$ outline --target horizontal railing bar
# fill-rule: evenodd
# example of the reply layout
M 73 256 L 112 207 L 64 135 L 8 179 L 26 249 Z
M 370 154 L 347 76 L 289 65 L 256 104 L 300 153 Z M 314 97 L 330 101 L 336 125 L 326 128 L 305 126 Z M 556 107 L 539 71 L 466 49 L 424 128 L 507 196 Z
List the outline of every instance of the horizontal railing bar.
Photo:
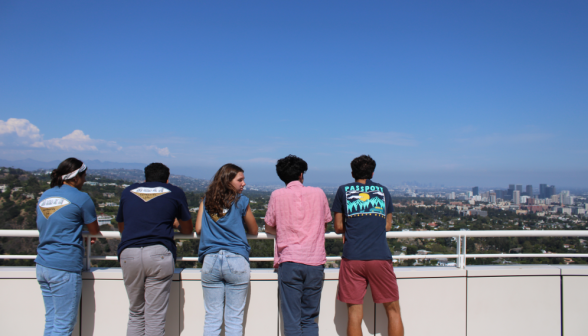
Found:
M 6 259 L 4 260 L 15 259 L 19 259 L 23 260 L 30 259 L 36 259 L 37 255 L 0 255 L 0 259 Z
M 588 254 L 558 253 L 537 253 L 535 254 L 467 254 L 465 258 L 539 258 L 543 257 L 550 258 L 588 258 Z M 426 254 L 428 255 L 396 255 L 392 258 L 398 260 L 417 259 L 457 259 L 459 255 L 452 254 L 450 255 Z M 8 260 L 13 259 L 27 260 L 35 259 L 37 255 L 0 255 L 0 259 Z M 118 261 L 118 256 L 91 256 L 90 260 L 105 261 Z M 250 261 L 273 261 L 274 257 L 249 257 Z M 198 261 L 198 257 L 177 257 L 177 261 Z M 326 257 L 327 261 L 338 261 L 343 258 L 339 256 L 331 256 Z
M 386 233 L 386 238 L 436 238 L 465 237 L 469 238 L 480 237 L 576 237 L 588 237 L 588 230 L 492 230 L 479 230 L 474 231 L 391 231 Z M 0 230 L 0 237 L 39 237 L 38 230 Z M 85 231 L 83 237 L 93 237 L 111 239 L 120 238 L 120 233 L 117 231 L 104 231 L 99 235 L 91 235 Z M 275 239 L 274 235 L 261 232 L 257 236 L 247 235 L 247 239 Z M 177 233 L 174 237 L 176 239 L 199 239 L 200 237 L 194 233 L 189 235 Z M 325 239 L 341 239 L 343 235 L 330 232 L 325 234 Z
M 588 258 L 588 254 L 583 254 L 561 253 L 531 253 L 527 254 L 465 254 L 466 258 L 540 258 L 544 257 L 549 258 L 565 257 L 580 258 Z

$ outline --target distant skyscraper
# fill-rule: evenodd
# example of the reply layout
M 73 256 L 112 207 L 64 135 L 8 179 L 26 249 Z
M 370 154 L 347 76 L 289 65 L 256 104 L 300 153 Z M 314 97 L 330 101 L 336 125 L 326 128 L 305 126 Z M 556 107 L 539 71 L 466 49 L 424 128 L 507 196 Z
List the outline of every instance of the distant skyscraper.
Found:
M 533 197 L 533 186 L 531 185 L 527 185 L 526 188 L 526 195 L 530 197 Z
M 513 192 L 515 189 L 515 185 L 513 184 L 509 184 L 509 188 L 508 188 L 506 196 L 512 198 L 513 194 Z
M 514 190 L 513 193 L 513 197 L 512 199 L 514 204 L 519 205 L 521 200 L 520 193 L 520 191 L 518 190 Z
M 495 192 L 491 191 L 489 194 L 489 202 L 495 204 L 497 201 L 497 196 Z
M 547 190 L 548 191 L 546 199 L 547 198 L 549 198 L 555 195 L 556 195 L 556 189 L 555 185 L 552 185 L 548 187 Z
M 477 186 L 472 188 L 473 196 L 478 196 L 479 194 L 479 189 Z
M 496 198 L 499 199 L 505 199 L 505 191 L 503 190 L 497 190 L 495 191 L 496 195 Z
M 521 195 L 523 193 L 523 189 L 522 185 L 516 185 L 516 190 L 520 192 Z
M 548 190 L 547 184 L 540 184 L 539 189 L 539 198 L 541 199 L 548 198 Z

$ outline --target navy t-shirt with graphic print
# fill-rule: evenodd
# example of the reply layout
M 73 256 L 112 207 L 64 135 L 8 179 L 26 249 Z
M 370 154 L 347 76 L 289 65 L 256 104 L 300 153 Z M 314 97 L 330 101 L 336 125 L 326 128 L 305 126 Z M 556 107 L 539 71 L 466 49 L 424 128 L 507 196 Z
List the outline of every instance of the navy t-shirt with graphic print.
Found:
M 345 242 L 343 250 L 343 258 L 351 260 L 389 260 L 393 258 L 386 239 L 386 215 L 393 212 L 393 207 L 388 189 L 383 186 L 368 179 L 365 184 L 355 182 L 340 186 L 333 202 L 332 211 L 342 213 L 345 218 Z
M 171 184 L 158 182 L 145 182 L 143 183 L 136 183 L 128 187 L 122 192 L 118 214 L 116 218 L 117 222 L 124 222 L 124 229 L 121 235 L 121 241 L 118 248 L 118 256 L 125 248 L 136 247 L 143 247 L 160 244 L 164 246 L 176 257 L 176 246 L 174 240 L 173 224 L 176 217 L 181 220 L 190 220 L 191 216 L 188 207 L 186 197 L 182 189 Z

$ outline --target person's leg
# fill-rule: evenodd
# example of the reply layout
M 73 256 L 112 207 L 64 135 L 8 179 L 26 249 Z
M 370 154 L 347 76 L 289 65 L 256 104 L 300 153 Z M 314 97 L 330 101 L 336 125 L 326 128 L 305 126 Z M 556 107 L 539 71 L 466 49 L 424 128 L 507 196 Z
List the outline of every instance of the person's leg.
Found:
M 391 260 L 372 260 L 367 262 L 366 268 L 368 280 L 371 286 L 374 303 L 383 303 L 385 309 L 388 317 L 388 330 L 389 336 L 400 336 L 404 335 L 402 320 L 400 315 L 399 296 L 397 283 Z
M 393 302 L 383 303 L 384 308 L 386 312 L 388 319 L 388 336 L 404 336 L 404 332 L 403 323 L 401 318 L 400 311 L 399 301 L 395 301 Z
M 307 336 L 318 336 L 319 332 L 318 323 L 314 320 L 318 317 L 320 310 L 320 302 L 324 279 L 324 265 L 317 266 L 301 265 L 304 266 L 306 275 L 304 280 L 301 304 L 301 321 L 300 323 L 302 331 L 302 335 Z
M 288 336 L 298 336 L 302 335 L 301 320 L 302 313 L 301 309 L 303 292 L 303 284 L 304 280 L 302 273 L 301 265 L 293 262 L 286 262 L 279 265 L 278 272 L 279 292 L 281 309 L 285 335 Z
M 353 336 L 362 335 L 361 327 L 363 316 L 363 301 L 367 288 L 368 283 L 365 274 L 365 261 L 342 259 L 341 266 L 339 272 L 339 283 L 337 293 L 337 300 L 347 303 L 348 309 L 348 325 L 347 336 Z
M 145 336 L 161 336 L 165 335 L 166 315 L 168 306 L 174 268 L 174 261 L 172 253 L 163 245 L 154 245 L 143 248 L 142 255 L 143 265 L 145 272 Z
M 81 276 L 81 272 L 71 272 L 45 268 L 44 273 L 49 286 L 52 298 L 54 311 L 53 327 L 50 336 L 71 336 L 76 322 L 81 295 L 82 281 Z
M 46 276 L 45 272 L 46 268 L 44 266 L 36 264 L 36 276 L 42 292 L 45 308 L 45 321 L 44 336 L 51 336 L 53 330 L 54 318 L 54 310 L 53 297 L 51 293 L 51 288 Z
M 362 328 L 361 328 L 363 317 L 363 304 L 347 304 L 348 308 L 348 317 L 347 336 L 362 336 Z
M 129 301 L 129 318 L 127 328 L 127 336 L 145 336 L 145 318 L 144 314 L 145 310 L 145 277 L 142 262 L 142 248 L 126 248 L 121 253 L 120 258 L 120 262 L 123 274 L 123 278 Z
M 225 261 L 222 268 L 223 276 L 225 280 L 225 336 L 243 336 L 243 322 L 244 312 L 250 280 L 250 267 L 249 263 L 243 256 L 235 254 L 229 252 L 225 252 Z
M 216 336 L 220 335 L 223 318 L 223 314 L 225 291 L 225 285 L 222 278 L 221 269 L 221 262 L 218 254 L 207 254 L 203 262 L 201 282 L 202 286 L 205 311 L 204 336 Z

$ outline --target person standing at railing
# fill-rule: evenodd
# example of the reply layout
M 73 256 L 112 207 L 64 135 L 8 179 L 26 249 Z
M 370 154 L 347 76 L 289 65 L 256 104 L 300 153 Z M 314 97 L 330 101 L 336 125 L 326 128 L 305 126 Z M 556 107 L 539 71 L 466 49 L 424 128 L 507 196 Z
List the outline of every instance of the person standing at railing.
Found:
M 256 236 L 258 232 L 258 227 L 247 197 L 241 194 L 246 184 L 243 169 L 233 164 L 226 164 L 217 171 L 200 204 L 196 222 L 196 232 L 200 237 L 198 256 L 203 265 L 201 279 L 203 291 L 205 313 L 204 336 L 220 336 L 224 310 L 225 336 L 241 336 L 243 332 L 243 317 L 250 279 L 249 255 L 251 250 L 247 240 L 247 233 Z
M 391 229 L 393 208 L 388 188 L 371 181 L 377 164 L 369 155 L 363 155 L 356 158 L 351 162 L 352 176 L 355 182 L 340 186 L 336 194 L 333 204 L 332 209 L 335 214 L 335 232 L 344 234 L 345 241 L 339 276 L 339 283 L 337 295 L 338 300 L 347 303 L 348 309 L 348 336 L 362 335 L 361 327 L 363 316 L 363 299 L 366 293 L 367 285 L 370 284 L 374 303 L 383 303 L 388 319 L 388 336 L 399 336 L 404 335 L 403 325 L 400 312 L 398 288 L 392 264 L 392 256 L 386 238 L 386 232 Z
M 37 279 L 40 285 L 46 310 L 44 336 L 62 336 L 71 335 L 76 322 L 82 289 L 82 278 L 81 273 L 83 266 L 84 249 L 82 235 L 83 226 L 86 225 L 91 234 L 99 234 L 100 230 L 98 225 L 94 203 L 88 194 L 80 191 L 85 181 L 87 167 L 79 160 L 75 158 L 68 158 L 59 164 L 58 168 L 52 171 L 50 188 L 40 196 L 37 208 L 37 225 L 39 232 L 39 244 L 37 248 L 36 269 Z
M 315 319 L 319 315 L 321 294 L 323 286 L 324 266 L 326 262 L 325 239 L 326 224 L 332 220 L 327 198 L 322 189 L 303 186 L 304 174 L 308 170 L 308 165 L 304 160 L 292 155 L 279 159 L 276 165 L 276 170 L 279 177 L 287 186 L 272 192 L 265 217 L 266 233 L 276 235 L 276 248 L 274 252 L 274 267 L 278 268 L 278 278 L 281 309 L 284 325 L 285 336 L 319 336 L 319 329 Z
M 127 336 L 163 336 L 165 332 L 166 317 L 176 256 L 176 245 L 174 239 L 174 223 L 178 220 L 180 233 L 191 234 L 193 229 L 192 222 L 185 194 L 181 188 L 169 184 L 170 169 L 161 163 L 152 163 L 145 168 L 145 182 L 132 184 L 122 192 L 119 209 L 116 219 L 121 236 L 118 252 L 119 259 L 123 273 L 124 282 L 129 300 L 129 318 L 127 328 Z

